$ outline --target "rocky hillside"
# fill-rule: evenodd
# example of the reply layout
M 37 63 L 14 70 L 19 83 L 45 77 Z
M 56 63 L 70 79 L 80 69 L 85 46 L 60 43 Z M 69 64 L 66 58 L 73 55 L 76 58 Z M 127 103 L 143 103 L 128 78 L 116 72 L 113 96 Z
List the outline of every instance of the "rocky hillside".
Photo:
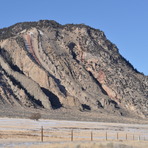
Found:
M 43 20 L 38 22 L 33 22 L 19 23 L 7 28 L 1 29 L 0 32 L 0 106 L 5 107 L 16 106 L 22 108 L 44 108 L 49 110 L 66 109 L 93 112 L 105 112 L 117 115 L 127 116 L 132 115 L 144 117 L 148 117 L 148 76 L 145 76 L 134 69 L 132 65 L 124 58 L 120 55 L 117 47 L 107 39 L 103 32 L 101 31 L 82 24 L 76 25 L 71 24 L 61 25 L 54 21 Z

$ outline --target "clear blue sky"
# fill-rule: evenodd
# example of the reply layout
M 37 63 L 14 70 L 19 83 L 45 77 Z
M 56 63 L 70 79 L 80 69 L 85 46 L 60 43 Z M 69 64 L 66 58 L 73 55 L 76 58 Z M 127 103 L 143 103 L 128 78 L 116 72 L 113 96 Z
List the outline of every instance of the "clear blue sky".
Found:
M 90 26 L 104 31 L 108 39 L 112 42 L 116 44 L 119 49 L 119 51 L 126 59 L 130 61 L 133 66 L 139 71 L 145 73 L 143 74 L 148 75 L 148 0 L 0 0 L 1 7 L 0 8 L 0 28 L 7 27 L 14 24 L 18 22 L 31 21 L 37 21 L 42 19 L 54 20 L 62 24 L 71 23 L 77 24 L 79 23 L 83 23 Z

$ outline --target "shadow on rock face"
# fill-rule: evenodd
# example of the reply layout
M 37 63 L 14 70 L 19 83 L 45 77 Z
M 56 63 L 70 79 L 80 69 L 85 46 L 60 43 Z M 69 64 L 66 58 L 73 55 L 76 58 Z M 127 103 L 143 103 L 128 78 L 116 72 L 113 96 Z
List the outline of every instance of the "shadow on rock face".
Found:
M 42 88 L 42 90 L 46 95 L 47 96 L 49 97 L 49 101 L 50 101 L 53 109 L 57 109 L 62 107 L 62 105 L 58 97 L 50 91 L 48 89 L 44 88 Z
M 91 110 L 90 106 L 86 105 L 87 104 L 82 104 L 82 107 L 83 111 L 90 111 Z

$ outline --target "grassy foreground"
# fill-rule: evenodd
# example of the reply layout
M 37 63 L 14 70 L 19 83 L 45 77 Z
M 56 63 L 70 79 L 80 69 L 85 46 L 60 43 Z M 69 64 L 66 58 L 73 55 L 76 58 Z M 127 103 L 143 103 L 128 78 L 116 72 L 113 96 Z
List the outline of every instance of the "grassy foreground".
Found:
M 148 142 L 142 142 L 136 141 L 132 142 L 132 141 L 123 142 L 117 141 L 119 142 L 113 141 L 115 142 L 109 141 L 103 141 L 101 142 L 69 142 L 53 143 L 37 143 L 31 144 L 27 145 L 29 144 L 24 145 L 26 144 L 19 146 L 21 145 L 17 146 L 16 144 L 15 148 L 29 148 L 27 147 L 32 148 L 148 148 Z

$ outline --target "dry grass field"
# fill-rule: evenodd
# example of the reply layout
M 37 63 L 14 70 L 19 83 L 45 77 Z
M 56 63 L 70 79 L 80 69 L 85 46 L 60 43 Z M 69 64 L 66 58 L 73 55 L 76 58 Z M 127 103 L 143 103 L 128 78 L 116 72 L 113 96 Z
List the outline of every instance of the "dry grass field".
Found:
M 0 147 L 5 147 L 28 148 L 26 147 L 34 148 L 39 147 L 44 148 L 48 147 L 59 148 L 119 148 L 137 148 L 135 147 L 144 148 L 148 148 L 148 124 L 128 124 L 114 123 L 92 122 L 66 121 L 62 120 L 45 120 L 41 119 L 38 121 L 27 119 L 5 118 L 0 118 Z M 41 128 L 43 126 L 43 132 L 42 132 Z

